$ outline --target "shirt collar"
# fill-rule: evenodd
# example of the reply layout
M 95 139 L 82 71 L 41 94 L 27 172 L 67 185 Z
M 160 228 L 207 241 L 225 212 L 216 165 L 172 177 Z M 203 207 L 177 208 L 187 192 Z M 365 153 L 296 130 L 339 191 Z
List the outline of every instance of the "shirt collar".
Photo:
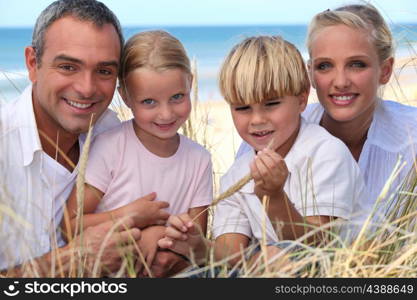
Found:
M 16 104 L 16 119 L 20 134 L 21 143 L 22 147 L 23 159 L 23 165 L 26 166 L 30 165 L 32 163 L 35 153 L 42 150 L 42 148 L 36 123 L 33 106 L 32 99 L 32 85 L 29 85 L 23 92 L 20 97 Z
M 417 143 L 417 138 L 415 129 L 417 126 L 417 109 L 413 107 L 403 105 L 396 102 L 378 99 L 378 103 L 375 109 L 372 122 L 368 132 L 366 143 L 375 145 L 389 152 L 399 152 L 412 143 Z

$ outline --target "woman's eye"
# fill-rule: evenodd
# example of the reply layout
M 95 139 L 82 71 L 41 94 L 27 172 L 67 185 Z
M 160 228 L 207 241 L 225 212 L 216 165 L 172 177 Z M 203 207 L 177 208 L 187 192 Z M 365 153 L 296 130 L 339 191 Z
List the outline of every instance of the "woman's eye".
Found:
M 142 103 L 147 105 L 151 105 L 156 103 L 156 101 L 152 99 L 146 99 L 142 101 Z
M 367 64 L 361 61 L 354 61 L 350 63 L 350 66 L 354 68 L 364 68 L 368 65 Z
M 176 94 L 171 97 L 172 99 L 177 101 L 182 99 L 184 96 L 184 94 L 180 93 L 178 94 Z

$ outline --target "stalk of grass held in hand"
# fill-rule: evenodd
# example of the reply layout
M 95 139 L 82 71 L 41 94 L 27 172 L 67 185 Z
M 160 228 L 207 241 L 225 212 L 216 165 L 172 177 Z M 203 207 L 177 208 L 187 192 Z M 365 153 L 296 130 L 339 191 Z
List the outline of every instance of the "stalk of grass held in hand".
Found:
M 192 221 L 196 220 L 201 214 L 211 207 L 212 207 L 216 205 L 221 201 L 229 197 L 235 193 L 237 192 L 251 180 L 253 179 L 252 175 L 249 173 L 243 177 L 237 182 L 229 188 L 224 192 L 217 196 L 209 206 L 204 210 L 192 219 Z M 266 147 L 266 149 L 272 150 L 273 148 L 274 143 L 274 139 L 271 139 L 271 140 Z

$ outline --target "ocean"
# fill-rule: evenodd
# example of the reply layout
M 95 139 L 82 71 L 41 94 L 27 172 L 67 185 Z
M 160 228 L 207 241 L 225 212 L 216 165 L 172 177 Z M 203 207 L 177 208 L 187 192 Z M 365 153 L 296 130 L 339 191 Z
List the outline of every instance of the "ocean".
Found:
M 199 96 L 200 100 L 217 100 L 221 99 L 217 84 L 217 74 L 222 61 L 234 44 L 251 35 L 268 34 L 280 35 L 297 46 L 306 60 L 308 55 L 305 45 L 307 25 L 270 25 L 272 26 L 198 26 L 176 27 L 128 27 L 123 29 L 126 40 L 139 31 L 154 29 L 162 29 L 166 30 L 178 38 L 184 45 L 190 58 L 196 60 L 197 64 Z M 32 28 L 0 28 L 0 102 L 6 102 L 16 97 L 19 93 L 28 83 L 24 59 L 24 47 L 31 44 Z M 391 28 L 397 45 L 397 56 L 404 56 L 417 55 L 417 24 L 397 24 Z

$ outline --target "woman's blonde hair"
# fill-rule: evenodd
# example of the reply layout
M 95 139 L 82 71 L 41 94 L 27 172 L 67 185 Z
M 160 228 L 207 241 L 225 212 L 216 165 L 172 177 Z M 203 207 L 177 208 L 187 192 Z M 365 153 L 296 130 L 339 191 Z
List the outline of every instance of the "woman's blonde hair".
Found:
M 310 23 L 307 38 L 307 47 L 311 57 L 312 45 L 317 33 L 321 31 L 324 27 L 339 25 L 345 25 L 352 28 L 364 30 L 368 32 L 372 43 L 375 47 L 379 58 L 381 62 L 393 56 L 394 50 L 393 40 L 391 32 L 383 17 L 380 14 L 376 8 L 370 4 L 357 4 L 355 5 L 348 5 L 340 7 L 334 10 L 327 10 L 316 15 Z
M 131 71 L 140 68 L 147 68 L 156 71 L 163 71 L 169 69 L 179 68 L 188 73 L 191 74 L 190 61 L 183 46 L 179 40 L 167 32 L 160 30 L 153 31 L 147 31 L 136 34 L 129 39 L 124 46 L 121 61 L 121 67 L 119 73 L 119 81 L 122 88 L 125 89 L 126 78 Z
M 278 36 L 257 36 L 247 38 L 243 41 L 234 47 L 226 58 L 221 68 L 219 78 L 219 84 L 220 90 L 225 100 L 230 104 L 248 104 L 259 103 L 266 100 L 270 100 L 280 98 L 284 96 L 295 96 L 309 91 L 309 81 L 305 65 L 301 55 L 295 46 Z

